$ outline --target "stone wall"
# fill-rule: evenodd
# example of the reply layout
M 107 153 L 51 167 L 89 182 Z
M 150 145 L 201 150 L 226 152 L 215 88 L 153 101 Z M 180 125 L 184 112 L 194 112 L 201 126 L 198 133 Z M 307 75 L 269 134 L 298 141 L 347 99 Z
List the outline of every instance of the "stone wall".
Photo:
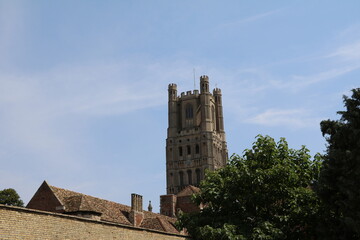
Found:
M 183 236 L 144 229 L 125 225 L 115 224 L 61 214 L 16 207 L 5 206 L 0 204 L 0 239 L 85 239 L 103 239 L 146 240 L 184 240 L 189 238 Z

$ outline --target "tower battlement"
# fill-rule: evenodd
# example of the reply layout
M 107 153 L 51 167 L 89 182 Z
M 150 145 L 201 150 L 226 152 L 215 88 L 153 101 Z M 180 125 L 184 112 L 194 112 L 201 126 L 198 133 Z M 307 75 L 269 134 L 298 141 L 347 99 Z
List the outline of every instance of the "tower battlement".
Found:
M 221 95 L 221 89 L 219 88 L 214 88 L 213 91 L 213 95 Z
M 207 75 L 204 75 L 200 76 L 200 81 L 209 81 L 209 77 Z
M 185 92 L 181 92 L 180 96 L 179 97 L 181 98 L 197 96 L 199 95 L 199 90 L 194 90 L 192 91 L 186 91 L 186 94 Z
M 168 89 L 177 89 L 177 84 L 173 83 L 171 83 L 168 85 Z

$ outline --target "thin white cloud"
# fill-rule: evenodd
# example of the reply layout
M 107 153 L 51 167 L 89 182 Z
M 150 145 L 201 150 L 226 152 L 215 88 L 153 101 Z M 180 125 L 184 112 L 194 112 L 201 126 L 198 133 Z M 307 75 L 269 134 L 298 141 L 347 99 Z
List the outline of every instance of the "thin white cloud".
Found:
M 284 85 L 283 87 L 290 88 L 294 90 L 298 89 L 299 88 L 307 87 L 311 85 L 333 79 L 341 76 L 356 70 L 360 69 L 360 64 L 356 64 L 356 65 L 347 66 L 339 68 L 337 68 L 307 76 L 299 76 L 295 75 L 291 77 L 293 80 L 289 83 Z
M 85 66 L 74 66 L 60 67 L 47 72 L 29 75 L 21 74 L 0 74 L 0 130 L 3 139 L 8 140 L 0 145 L 0 156 L 8 154 L 9 146 L 13 146 L 31 155 L 39 163 L 43 162 L 50 166 L 59 163 L 65 164 L 70 163 L 75 168 L 85 161 L 77 150 L 76 141 L 82 141 L 81 130 L 77 118 L 92 119 L 96 116 L 102 117 L 106 115 L 119 115 L 141 109 L 150 108 L 166 104 L 167 84 L 172 81 L 177 82 L 185 78 L 184 72 L 192 68 L 185 63 L 134 63 L 120 62 L 107 65 Z M 72 130 L 78 131 L 75 135 Z
M 219 25 L 219 28 L 235 28 L 244 24 L 254 22 L 259 20 L 273 15 L 283 10 L 283 8 L 279 9 L 278 9 L 270 11 L 263 13 L 258 14 L 242 19 L 231 22 L 226 23 Z
M 360 37 L 360 22 L 355 22 L 347 27 L 337 34 L 337 39 L 339 39 L 341 41 L 351 42 L 352 41 L 357 41 Z
M 309 117 L 310 113 L 302 109 L 269 109 L 259 114 L 254 117 L 247 119 L 246 122 L 257 124 L 265 126 L 286 127 L 299 129 L 297 128 L 303 128 L 316 126 L 319 122 L 318 118 Z
M 326 68 L 322 71 L 307 75 L 293 74 L 291 77 L 290 75 L 288 80 L 274 81 L 268 86 L 283 89 L 289 89 L 293 91 L 298 91 L 306 87 L 308 87 L 318 83 L 328 81 L 340 77 L 344 75 L 360 69 L 360 41 L 356 41 L 349 44 L 343 45 L 338 47 L 330 53 L 311 59 L 312 62 L 320 67 L 325 66 L 331 66 Z
M 360 40 L 351 44 L 344 45 L 339 47 L 332 52 L 321 57 L 316 58 L 312 58 L 312 62 L 320 67 L 325 65 L 329 65 L 332 67 L 326 67 L 323 71 L 314 73 L 307 75 L 294 74 L 289 76 L 286 80 L 282 80 L 287 77 L 284 77 L 276 79 L 269 79 L 263 87 L 264 90 L 273 89 L 281 89 L 290 90 L 294 92 L 300 91 L 307 87 L 323 82 L 329 81 L 340 77 L 346 74 L 356 71 L 360 69 Z M 258 72 L 262 72 L 259 69 Z
M 332 53 L 326 56 L 328 57 L 336 57 L 341 59 L 342 60 L 351 61 L 356 60 L 360 60 L 360 41 L 356 41 L 358 42 L 353 42 L 353 43 L 342 46 L 337 49 Z

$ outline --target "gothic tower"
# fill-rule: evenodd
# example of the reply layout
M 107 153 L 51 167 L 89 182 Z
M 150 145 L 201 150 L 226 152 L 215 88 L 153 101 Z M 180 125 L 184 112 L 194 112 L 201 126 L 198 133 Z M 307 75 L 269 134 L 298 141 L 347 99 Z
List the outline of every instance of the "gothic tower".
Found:
M 209 91 L 209 80 L 208 76 L 200 76 L 200 94 L 198 90 L 183 92 L 179 97 L 177 94 L 177 84 L 169 84 L 168 91 L 169 96 L 168 101 L 168 125 L 166 147 L 167 194 L 176 194 L 187 186 L 190 185 L 198 186 L 200 182 L 204 177 L 204 173 L 207 168 L 212 171 L 226 165 L 228 155 L 224 129 L 221 90 L 215 87 L 212 95 Z

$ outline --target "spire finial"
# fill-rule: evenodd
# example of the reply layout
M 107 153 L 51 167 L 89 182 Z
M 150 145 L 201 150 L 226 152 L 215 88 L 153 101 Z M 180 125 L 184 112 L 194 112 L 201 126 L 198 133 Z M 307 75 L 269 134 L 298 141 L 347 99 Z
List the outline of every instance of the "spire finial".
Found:
M 148 211 L 152 212 L 153 206 L 152 208 L 151 201 L 149 201 L 148 210 Z

